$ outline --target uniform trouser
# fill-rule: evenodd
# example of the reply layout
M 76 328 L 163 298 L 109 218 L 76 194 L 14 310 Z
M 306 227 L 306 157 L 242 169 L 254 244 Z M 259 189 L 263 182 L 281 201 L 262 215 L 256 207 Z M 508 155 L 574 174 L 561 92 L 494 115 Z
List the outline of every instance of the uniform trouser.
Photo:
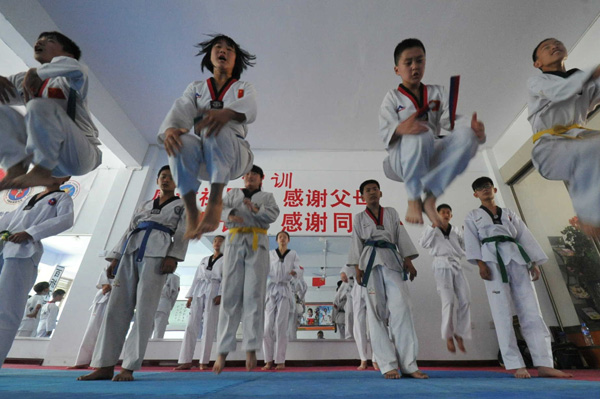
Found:
M 252 244 L 246 245 L 242 244 L 238 245 L 228 243 L 225 247 L 223 265 L 221 309 L 219 314 L 218 333 L 218 354 L 226 354 L 236 349 L 236 333 L 241 319 L 243 331 L 243 341 L 242 346 L 245 351 L 255 351 L 261 348 L 263 339 L 264 323 L 264 315 L 267 277 L 269 272 L 269 256 L 268 249 L 259 245 L 256 251 L 252 251 Z
M 285 361 L 288 339 L 287 331 L 290 311 L 290 299 L 282 295 L 275 296 L 268 296 L 265 307 L 265 320 L 263 344 L 264 362 L 270 362 L 275 361 L 276 364 L 283 364 Z
M 54 176 L 83 175 L 95 169 L 101 163 L 102 155 L 97 146 L 91 143 L 86 136 L 59 105 L 54 100 L 37 98 L 27 102 L 25 117 L 9 106 L 0 106 L 0 122 L 2 137 L 2 146 L 0 146 L 0 164 L 5 168 L 9 168 L 21 162 L 34 163 L 52 171 Z
M 542 137 L 535 145 L 532 151 L 532 160 L 540 175 L 549 180 L 562 180 L 567 182 L 567 188 L 577 215 L 581 221 L 596 226 L 600 226 L 600 191 L 598 187 L 600 180 L 600 131 L 589 131 L 581 135 L 582 139 L 569 139 L 557 137 Z
M 92 356 L 97 340 L 104 316 L 107 305 L 107 302 L 103 302 L 95 304 L 91 315 L 89 319 L 87 327 L 76 358 L 75 365 L 86 365 L 91 362 Z
M 141 366 L 150 336 L 152 332 L 152 325 L 162 290 L 168 276 L 159 272 L 164 258 L 145 256 L 141 262 L 136 262 L 137 250 L 132 253 L 123 255 L 114 281 L 105 316 L 91 362 L 91 367 L 103 367 L 114 366 L 117 362 L 123 348 L 123 360 L 122 367 L 129 370 L 139 370 Z M 134 314 L 135 308 L 135 320 L 131 330 L 125 341 L 130 322 Z
M 470 288 L 468 283 L 464 275 L 462 268 L 436 268 L 434 270 L 434 276 L 436 283 L 438 293 L 440 297 L 442 306 L 441 333 L 442 339 L 446 340 L 456 335 L 464 339 L 471 339 Z M 457 299 L 456 318 L 456 326 L 453 325 L 453 319 L 455 295 Z
M 345 324 L 337 324 L 338 333 L 340 337 L 340 339 L 346 339 L 346 331 Z
M 287 332 L 288 336 L 288 340 L 293 340 L 297 339 L 297 332 L 298 322 L 297 324 L 298 317 L 295 311 L 295 303 L 294 305 L 290 311 L 289 316 Z
M 153 328 L 152 339 L 163 339 L 165 334 L 168 323 L 169 316 L 170 312 L 156 311 L 154 318 L 154 326 Z
M 345 310 L 345 339 L 354 339 L 354 332 L 353 334 L 354 327 L 354 320 L 353 301 L 351 291 L 349 291 L 347 295 L 347 304 Z
M 45 327 L 41 328 L 40 330 L 39 326 L 36 335 L 36 337 L 46 337 L 48 336 L 48 332 Z
M 526 367 L 518 347 L 513 325 L 513 312 L 510 304 L 513 303 L 519 320 L 521 332 L 528 346 L 535 367 L 543 366 L 548 367 L 553 367 L 553 360 L 551 348 L 551 336 L 542 316 L 537 297 L 535 288 L 526 266 L 512 261 L 506 267 L 510 283 L 503 283 L 497 263 L 486 262 L 492 273 L 492 281 L 484 281 L 500 348 L 506 369 L 511 370 Z
M 29 258 L 6 258 L 0 276 L 0 367 L 2 366 L 11 347 L 20 324 L 27 301 L 28 293 L 35 282 L 37 275 L 37 265 Z
M 373 353 L 383 374 L 399 367 L 402 373 L 409 374 L 418 370 L 416 359 L 418 351 L 418 343 L 411 312 L 411 304 L 408 289 L 401 272 L 393 271 L 378 264 L 372 269 L 367 288 L 367 315 Z M 376 307 L 386 309 L 388 317 L 388 324 L 377 312 Z M 386 303 L 377 305 L 378 290 L 384 290 L 383 297 Z
M 472 129 L 465 127 L 456 127 L 452 133 L 441 139 L 435 139 L 432 132 L 415 135 L 405 135 L 388 149 L 390 158 L 390 165 L 396 174 L 403 177 L 409 200 L 420 199 L 423 193 L 432 193 L 435 197 L 439 197 L 453 180 L 466 169 L 470 161 L 477 153 L 478 141 Z
M 231 180 L 236 179 L 249 171 L 253 163 L 253 155 L 247 142 L 236 134 L 229 126 L 225 125 L 218 134 L 207 137 L 199 137 L 191 132 L 180 136 L 183 146 L 175 157 L 169 157 L 169 164 L 179 191 L 185 194 L 191 191 L 196 192 L 202 180 L 212 183 L 221 183 L 226 184 Z
M 353 334 L 361 361 L 367 361 L 368 344 L 367 329 L 367 302 L 365 296 L 365 288 L 356 283 L 352 288 L 353 328 Z
M 219 311 L 219 306 L 214 305 L 213 300 L 205 294 L 199 297 L 194 297 L 192 301 L 190 316 L 184 335 L 179 357 L 178 363 L 183 364 L 192 362 L 197 340 L 201 338 L 200 349 L 200 364 L 208 364 L 210 360 L 211 351 L 216 334 Z

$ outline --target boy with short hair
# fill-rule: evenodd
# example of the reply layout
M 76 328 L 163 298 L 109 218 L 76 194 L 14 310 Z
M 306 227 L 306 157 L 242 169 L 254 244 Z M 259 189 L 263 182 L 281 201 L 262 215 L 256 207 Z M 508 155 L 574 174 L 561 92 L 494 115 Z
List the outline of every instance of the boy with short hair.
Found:
M 37 332 L 37 337 L 50 337 L 53 331 L 56 327 L 57 320 L 58 316 L 59 308 L 56 304 L 56 302 L 61 302 L 66 292 L 61 289 L 56 289 L 52 294 L 52 300 L 43 305 L 40 311 L 40 321 L 38 325 Z
M 452 353 L 456 352 L 455 340 L 460 351 L 466 352 L 463 341 L 465 339 L 471 339 L 470 288 L 460 263 L 464 254 L 464 243 L 462 229 L 449 223 L 452 218 L 452 208 L 447 204 L 441 204 L 436 208 L 441 220 L 441 225 L 437 227 L 427 226 L 419 241 L 420 246 L 429 250 L 434 259 L 432 265 L 437 288 L 442 304 L 441 334 L 447 345 L 447 349 Z M 455 295 L 457 299 L 456 326 L 453 325 L 454 301 Z
M 52 185 L 58 177 L 70 175 L 83 175 L 97 168 L 101 163 L 102 155 L 99 149 L 98 130 L 94 125 L 87 104 L 88 85 L 87 68 L 78 62 L 81 52 L 78 46 L 69 38 L 58 32 L 42 32 L 34 45 L 34 58 L 43 65 L 8 77 L 0 77 L 0 134 L 2 141 L 0 148 L 0 164 L 8 173 L 0 183 L 0 191 L 5 189 Z M 26 105 L 26 113 L 24 117 L 10 105 Z M 35 166 L 28 172 L 30 163 Z
M 522 334 L 526 341 L 539 377 L 572 377 L 569 375 L 553 368 L 553 358 L 551 348 L 551 336 L 542 316 L 533 282 L 539 279 L 541 273 L 538 265 L 547 262 L 547 257 L 527 227 L 517 214 L 509 209 L 496 206 L 495 199 L 496 190 L 490 177 L 481 177 L 472 182 L 473 196 L 481 201 L 481 206 L 468 214 L 465 220 L 465 237 L 466 257 L 468 261 L 479 266 L 480 275 L 485 281 L 485 286 L 504 363 L 507 370 L 516 370 L 515 378 L 530 378 L 518 347 L 513 326 L 512 301 L 519 319 Z
M 407 39 L 398 44 L 394 52 L 395 73 L 403 79 L 397 89 L 390 90 L 386 95 L 380 108 L 379 121 L 379 132 L 389 154 L 384 163 L 384 169 L 388 177 L 398 181 L 404 181 L 408 197 L 407 222 L 412 223 L 423 224 L 422 211 L 426 213 L 435 228 L 440 222 L 435 205 L 436 200 L 453 180 L 466 169 L 471 158 L 475 156 L 479 143 L 485 142 L 485 131 L 483 123 L 479 121 L 475 112 L 468 127 L 461 125 L 463 119 L 458 116 L 456 128 L 451 116 L 453 112 L 449 107 L 448 96 L 444 87 L 437 85 L 425 85 L 421 83 L 425 70 L 426 59 L 425 48 L 419 39 Z M 452 133 L 441 138 L 441 128 Z
M 417 272 L 412 263 L 412 259 L 418 257 L 418 253 L 394 208 L 380 206 L 381 193 L 377 180 L 367 180 L 360 185 L 361 198 L 367 203 L 366 210 L 355 215 L 353 223 L 352 244 L 347 265 L 355 267 L 357 283 L 366 286 L 367 319 L 374 356 L 382 373 L 386 379 L 397 379 L 401 377 L 397 370 L 414 378 L 427 379 L 427 375 L 419 370 L 416 362 L 418 349 L 418 344 L 413 322 L 410 298 L 405 281 L 409 274 L 411 282 L 416 276 Z
M 600 191 L 597 186 L 600 180 L 600 131 L 585 129 L 588 114 L 600 104 L 600 65 L 584 70 L 572 69 L 567 71 L 565 67 L 567 52 L 563 43 L 553 38 L 548 38 L 539 43 L 533 51 L 533 66 L 544 72 L 528 80 L 529 101 L 528 102 L 529 120 L 534 133 L 533 140 L 532 161 L 539 173 L 546 179 L 565 181 L 582 229 L 588 236 L 600 238 Z
M 184 207 L 180 198 L 175 195 L 176 186 L 172 177 L 169 166 L 165 165 L 158 171 L 157 184 L 161 191 L 157 198 L 143 202 L 136 210 L 126 231 L 106 259 L 110 264 L 107 270 L 107 276 L 114 276 L 112 291 L 90 366 L 97 369 L 89 374 L 81 376 L 77 380 L 95 380 L 134 381 L 133 373 L 141 368 L 148 342 L 152 332 L 152 325 L 162 290 L 168 275 L 176 270 L 178 262 L 184 260 L 189 242 L 183 238 L 185 227 Z M 123 349 L 122 370 L 114 376 L 114 368 Z M 127 334 L 135 310 L 135 316 L 131 333 Z
M 268 193 L 261 190 L 264 173 L 260 167 L 253 165 L 251 170 L 244 176 L 245 189 L 232 189 L 224 196 L 222 219 L 229 230 L 224 253 L 221 307 L 218 325 L 218 356 L 212 370 L 218 374 L 222 372 L 228 353 L 237 349 L 236 334 L 241 319 L 243 330 L 243 339 L 242 346 L 246 353 L 246 369 L 249 371 L 257 366 L 256 351 L 261 348 L 263 341 L 267 276 L 269 272 L 269 244 L 267 234 L 269 225 L 277 219 L 280 211 L 272 193 Z

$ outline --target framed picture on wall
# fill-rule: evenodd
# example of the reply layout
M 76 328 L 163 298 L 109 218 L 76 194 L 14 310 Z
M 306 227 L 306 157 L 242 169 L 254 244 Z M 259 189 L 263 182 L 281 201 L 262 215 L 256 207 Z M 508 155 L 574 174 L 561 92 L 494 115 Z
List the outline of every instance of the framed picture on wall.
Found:
M 334 330 L 334 325 L 332 316 L 333 310 L 333 303 L 315 302 L 313 303 L 305 303 L 305 311 L 302 317 L 298 330 Z

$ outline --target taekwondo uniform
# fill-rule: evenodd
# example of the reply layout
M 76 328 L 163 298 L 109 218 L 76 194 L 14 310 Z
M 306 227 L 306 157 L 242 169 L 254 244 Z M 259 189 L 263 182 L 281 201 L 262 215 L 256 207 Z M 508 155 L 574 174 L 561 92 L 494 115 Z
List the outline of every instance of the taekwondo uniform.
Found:
M 73 201 L 67 193 L 58 190 L 42 196 L 36 195 L 27 201 L 23 201 L 17 209 L 4 215 L 0 220 L 0 231 L 7 230 L 13 233 L 25 231 L 34 238 L 24 243 L 18 244 L 10 242 L 5 242 L 2 254 L 4 263 L 0 277 L 0 365 L 2 365 L 9 351 L 18 329 L 22 313 L 26 306 L 28 293 L 35 282 L 38 272 L 37 267 L 41 259 L 43 251 L 42 239 L 58 234 L 72 227 L 74 219 L 73 212 Z M 28 336 L 35 336 L 37 329 L 37 319 L 30 328 Z
M 367 284 L 365 293 L 367 308 L 367 317 L 374 356 L 383 374 L 399 367 L 402 373 L 409 374 L 418 371 L 416 360 L 418 349 L 418 344 L 413 322 L 408 288 L 404 280 L 403 258 L 415 259 L 418 254 L 395 209 L 388 207 L 380 207 L 380 212 L 377 218 L 372 215 L 368 209 L 355 215 L 353 225 L 352 244 L 348 259 L 348 266 L 357 265 L 364 271 L 363 284 Z
M 532 162 L 542 177 L 551 180 L 562 180 L 566 182 L 569 194 L 578 217 L 584 222 L 596 226 L 600 226 L 600 191 L 597 186 L 600 181 L 600 131 L 590 130 L 583 127 L 587 121 L 587 116 L 600 102 L 600 79 L 592 80 L 593 69 L 582 71 L 574 69 L 565 72 L 547 72 L 528 79 L 529 100 L 528 105 L 529 114 L 528 118 L 534 133 L 533 139 L 535 143 L 532 152 Z
M 335 296 L 333 302 L 334 307 L 333 310 L 333 320 L 336 325 L 337 331 L 339 333 L 340 339 L 346 339 L 346 309 L 349 305 L 347 299 L 351 288 L 348 283 L 342 282 L 338 288 Z
M 465 276 L 460 262 L 464 254 L 464 243 L 462 230 L 455 226 L 449 225 L 446 231 L 439 227 L 435 228 L 427 226 L 419 241 L 420 246 L 429 250 L 434 259 L 432 265 L 438 293 L 442 303 L 441 335 L 444 340 L 451 338 L 455 335 L 465 339 L 471 339 L 470 292 L 470 288 Z M 458 299 L 456 315 L 456 328 L 453 324 L 454 295 Z
M 135 371 L 141 367 L 148 341 L 152 332 L 152 326 L 162 289 L 168 277 L 159 270 L 166 256 L 183 262 L 189 241 L 183 239 L 185 228 L 184 201 L 175 196 L 159 205 L 159 198 L 143 202 L 138 208 L 133 216 L 129 227 L 119 242 L 109 254 L 106 260 L 119 259 L 120 263 L 113 282 L 112 291 L 92 359 L 91 367 L 108 367 L 116 364 L 123 348 L 123 368 Z M 135 310 L 135 321 L 126 341 L 125 339 Z
M 200 364 L 208 364 L 210 360 L 211 352 L 214 340 L 216 335 L 219 311 L 219 305 L 214 305 L 214 299 L 221 294 L 221 286 L 223 263 L 223 254 L 220 254 L 215 260 L 210 256 L 203 258 L 196 272 L 192 285 L 187 293 L 186 298 L 192 298 L 190 315 L 184 335 L 179 357 L 178 363 L 183 364 L 192 363 L 195 347 L 198 339 L 201 338 L 200 355 Z
M 164 338 L 170 313 L 174 306 L 177 300 L 178 294 L 180 290 L 180 277 L 173 273 L 167 275 L 167 279 L 165 284 L 163 287 L 154 320 L 154 329 L 152 339 L 160 339 Z
M 270 270 L 268 276 L 268 280 L 265 309 L 265 319 L 263 345 L 264 362 L 275 362 L 275 364 L 284 364 L 288 340 L 288 329 L 290 314 L 290 309 L 295 306 L 295 296 L 292 290 L 292 280 L 298 279 L 298 274 L 300 269 L 299 258 L 296 251 L 288 249 L 285 253 L 280 253 L 279 248 L 269 251 L 270 259 Z M 290 275 L 293 270 L 297 274 L 294 276 Z
M 288 340 L 297 340 L 297 330 L 305 310 L 305 297 L 308 287 L 308 286 L 303 276 L 304 272 L 303 266 L 299 266 L 296 278 L 291 281 L 292 290 L 294 297 L 293 305 L 290 309 L 290 312 L 288 326 Z
M 95 296 L 90 309 L 92 312 L 81 344 L 76 358 L 75 365 L 86 365 L 91 362 L 92 356 L 103 320 L 107 304 L 110 297 L 111 291 L 104 294 L 102 288 L 103 285 L 112 285 L 113 279 L 109 279 L 105 268 L 100 274 L 96 288 L 99 289 Z
M 388 92 L 385 97 L 380 108 L 379 121 L 379 132 L 389 154 L 384 163 L 385 175 L 394 180 L 404 181 L 409 200 L 419 200 L 424 193 L 431 193 L 438 198 L 453 180 L 466 169 L 471 158 L 475 156 L 478 145 L 478 140 L 470 126 L 459 126 L 463 118 L 456 117 L 457 126 L 446 136 L 440 137 L 441 129 L 451 131 L 450 113 L 448 105 L 448 96 L 442 85 L 421 85 L 421 98 L 423 103 L 418 103 L 414 95 L 402 85 Z M 428 106 L 429 110 L 419 119 L 427 124 L 429 131 L 415 135 L 403 135 L 390 145 L 398 124 L 419 110 Z
M 344 266 L 341 271 L 345 272 L 349 280 L 350 290 L 348 300 L 352 305 L 346 308 L 346 339 L 354 338 L 361 361 L 367 361 L 369 341 L 367 315 L 367 305 L 366 288 L 356 283 L 355 278 L 356 272 L 354 266 Z M 373 361 L 376 361 L 374 357 L 375 354 L 373 350 Z
M 252 192 L 246 189 L 233 189 L 224 196 L 222 218 L 229 232 L 225 241 L 222 288 L 222 296 L 218 327 L 218 354 L 226 354 L 236 350 L 236 333 L 241 319 L 243 330 L 243 341 L 242 346 L 245 351 L 255 351 L 261 348 L 263 339 L 264 325 L 266 285 L 269 268 L 269 245 L 267 233 L 270 224 L 276 220 L 280 212 L 273 195 L 259 190 Z M 257 213 L 251 212 L 243 203 L 244 198 L 250 198 L 253 204 L 260 209 Z M 245 222 L 239 224 L 228 220 L 229 215 L 241 216 Z
M 26 72 L 22 72 L 8 77 L 17 90 L 19 97 L 12 97 L 9 105 L 0 104 L 0 122 L 3 144 L 0 148 L 0 165 L 7 169 L 26 160 L 25 166 L 32 162 L 52 171 L 54 176 L 83 175 L 97 168 L 101 163 L 102 155 L 99 149 L 98 131 L 93 122 L 87 104 L 88 83 L 87 68 L 71 57 L 60 56 L 53 58 L 51 62 L 42 65 L 37 68 L 38 75 L 44 82 L 35 98 L 24 104 L 24 97 L 22 85 Z M 10 105 L 26 105 L 26 113 L 24 117 Z
M 486 290 L 505 367 L 510 370 L 525 367 L 516 339 L 513 326 L 512 301 L 519 319 L 522 334 L 526 341 L 535 366 L 553 367 L 553 359 L 551 349 L 551 335 L 542 317 L 534 285 L 528 271 L 528 263 L 533 262 L 539 265 L 549 260 L 522 220 L 510 209 L 497 207 L 498 213 L 496 219 L 487 208 L 481 206 L 468 214 L 465 220 L 465 243 L 467 260 L 475 265 L 479 259 L 487 264 L 492 274 L 492 281 L 485 280 Z
M 247 135 L 247 125 L 256 119 L 256 97 L 253 85 L 232 78 L 224 86 L 220 92 L 216 91 L 213 77 L 204 81 L 197 81 L 190 84 L 180 98 L 176 100 L 159 129 L 158 142 L 163 145 L 165 130 L 171 127 L 189 129 L 188 133 L 180 136 L 183 145 L 176 156 L 169 158 L 169 163 L 179 190 L 184 194 L 197 191 L 202 180 L 212 183 L 227 183 L 242 176 L 252 168 L 253 156 L 248 143 L 245 139 Z M 203 114 L 210 109 L 221 109 L 226 108 L 245 115 L 245 122 L 229 121 L 218 134 L 206 138 L 206 130 L 199 132 L 193 132 L 193 125 L 201 119 Z
M 37 337 L 37 329 L 39 324 L 41 308 L 46 302 L 47 295 L 36 294 L 27 300 L 27 301 L 22 319 L 18 329 L 17 336 L 22 337 Z M 27 315 L 33 312 L 38 305 L 41 307 L 35 317 L 28 317 Z
M 40 313 L 40 319 L 37 330 L 37 337 L 48 337 L 50 334 L 56 327 L 59 310 L 59 308 L 54 302 L 49 302 L 42 306 Z

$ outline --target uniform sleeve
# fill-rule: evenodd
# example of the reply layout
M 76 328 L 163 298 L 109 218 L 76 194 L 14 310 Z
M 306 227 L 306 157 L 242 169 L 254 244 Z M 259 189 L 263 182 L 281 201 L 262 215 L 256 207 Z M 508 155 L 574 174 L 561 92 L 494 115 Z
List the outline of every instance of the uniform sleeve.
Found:
M 578 71 L 566 78 L 557 78 L 553 75 L 541 74 L 533 77 L 528 80 L 528 86 L 529 96 L 535 98 L 545 99 L 551 102 L 560 102 L 568 99 L 578 94 L 582 91 L 584 85 L 589 81 L 595 69 L 587 69 L 587 70 Z M 530 115 L 538 110 L 529 110 Z
M 17 209 L 12 211 L 4 214 L 0 218 L 0 231 L 6 230 L 10 224 L 12 220 L 12 219 L 16 214 Z
M 72 227 L 74 222 L 73 203 L 72 198 L 66 194 L 65 194 L 60 196 L 55 206 L 56 208 L 56 216 L 47 220 L 37 225 L 31 227 L 25 230 L 32 237 L 34 241 L 40 241 L 45 238 L 59 234 L 67 230 Z
M 299 277 L 300 273 L 300 263 L 298 254 L 295 251 L 294 254 L 294 259 L 292 268 L 296 273 L 295 277 L 294 275 L 293 278 L 295 279 Z
M 519 216 L 512 211 L 510 211 L 513 224 L 517 231 L 517 235 L 515 239 L 523 248 L 531 260 L 537 264 L 543 264 L 547 262 L 548 258 L 541 247 L 528 228 Z
M 20 72 L 20 73 L 6 77 L 13 85 L 15 87 L 15 91 L 14 96 L 9 96 L 9 101 L 6 105 L 24 105 L 24 101 L 20 94 L 22 91 L 22 82 L 25 76 L 25 72 Z
M 87 68 L 74 58 L 65 56 L 61 56 L 59 57 L 54 57 L 50 63 L 44 64 L 37 68 L 37 75 L 43 80 L 50 78 L 61 77 L 67 78 L 69 82 L 69 86 L 80 93 L 85 84 L 87 79 Z
M 102 289 L 102 285 L 106 285 L 111 283 L 106 273 L 106 268 L 107 270 L 106 266 L 100 274 L 96 285 L 97 290 L 98 289 Z
M 202 261 L 201 264 L 197 267 L 193 280 L 192 284 L 189 289 L 185 297 L 188 298 L 193 298 L 196 290 L 199 284 L 199 276 L 201 272 L 202 265 Z
M 431 226 L 426 226 L 419 240 L 419 245 L 424 248 L 427 249 L 431 248 L 433 246 L 433 242 L 435 237 L 435 230 L 436 229 Z
M 57 305 L 53 304 L 48 304 L 48 311 L 47 326 L 46 330 L 49 332 L 55 329 L 56 327 L 59 309 Z
M 481 246 L 478 233 L 477 228 L 473 219 L 473 216 L 470 212 L 465 219 L 464 242 L 465 246 L 466 258 L 470 263 L 477 265 L 477 261 L 482 259 Z
M 234 198 L 233 191 L 236 189 L 232 190 L 231 190 L 224 195 L 223 200 L 223 210 L 221 216 L 221 220 L 227 223 L 228 219 L 228 218 L 232 212 L 235 208 L 234 202 Z
M 354 216 L 353 224 L 354 228 L 353 229 L 351 239 L 351 245 L 350 250 L 348 256 L 347 266 L 358 266 L 360 259 L 364 246 L 364 240 L 361 239 L 357 231 L 359 227 L 359 216 L 358 214 Z
M 185 209 L 181 207 L 182 211 L 176 228 L 175 233 L 173 236 L 173 240 L 168 251 L 167 252 L 166 256 L 174 258 L 178 261 L 183 261 L 185 258 L 188 246 L 189 240 L 185 239 L 184 240 L 184 236 L 186 228 L 186 224 Z
M 222 295 L 222 290 L 223 284 L 222 284 L 223 264 L 223 258 L 221 258 L 221 260 L 215 263 L 216 272 L 213 268 L 214 275 L 215 273 L 218 278 L 219 284 L 218 286 L 217 295 L 218 296 Z
M 266 199 L 266 203 L 262 204 L 258 212 L 253 215 L 254 219 L 262 223 L 270 224 L 274 222 L 279 215 L 280 211 L 278 206 L 272 193 L 267 193 Z
M 230 109 L 240 114 L 244 114 L 246 118 L 243 122 L 232 121 L 229 123 L 241 123 L 248 124 L 254 122 L 256 118 L 257 112 L 256 93 L 254 87 L 251 83 L 245 82 L 244 83 L 243 95 L 236 100 L 228 104 L 227 104 L 225 108 Z
M 398 221 L 397 228 L 397 245 L 400 253 L 403 258 L 413 259 L 418 258 L 419 254 L 403 224 Z
M 193 122 L 198 113 L 198 111 L 195 98 L 196 92 L 195 82 L 192 82 L 185 90 L 182 96 L 175 101 L 160 127 L 157 140 L 159 144 L 164 144 L 164 133 L 169 128 L 181 128 L 191 130 L 193 126 Z
M 396 105 L 392 94 L 388 91 L 380 107 L 379 118 L 379 134 L 387 150 L 393 137 L 396 129 L 400 121 L 396 109 Z
M 108 261 L 115 259 L 120 260 L 122 255 L 123 247 L 130 233 L 137 227 L 134 223 L 137 214 L 138 214 L 143 210 L 144 202 L 137 207 L 130 221 L 130 224 L 128 228 L 117 243 L 109 253 L 105 259 Z
M 455 230 L 458 237 L 458 240 L 459 244 L 463 251 L 465 250 L 464 233 L 463 229 L 465 228 L 456 227 Z

